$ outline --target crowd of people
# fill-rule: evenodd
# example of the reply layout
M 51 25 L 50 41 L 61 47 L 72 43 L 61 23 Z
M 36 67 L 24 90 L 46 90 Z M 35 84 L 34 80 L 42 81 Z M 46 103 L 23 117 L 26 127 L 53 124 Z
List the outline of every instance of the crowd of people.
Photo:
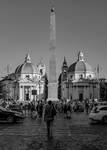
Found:
M 91 110 L 96 104 L 97 103 L 93 100 L 91 100 L 91 101 L 87 99 L 81 102 L 79 101 L 72 101 L 74 102 L 63 100 L 65 101 L 53 102 L 50 100 L 47 102 L 42 101 L 44 100 L 37 101 L 33 101 L 26 103 L 24 103 L 20 102 L 20 103 L 12 101 L 13 102 L 3 101 L 1 105 L 6 108 L 9 109 L 17 109 L 18 111 L 22 111 L 22 112 L 25 116 L 29 116 L 32 118 L 30 119 L 35 119 L 39 118 L 43 119 L 46 123 L 47 129 L 47 136 L 49 139 L 52 138 L 52 129 L 54 118 L 56 115 L 57 114 L 63 114 L 63 117 L 67 119 L 71 119 L 72 117 L 72 112 L 79 112 L 81 111 L 87 113 L 85 114 L 89 114 Z
M 88 99 L 81 101 L 75 100 L 71 102 L 72 101 L 66 101 L 68 100 L 61 101 L 61 100 L 57 102 L 54 102 L 54 104 L 56 111 L 60 114 L 62 113 L 65 118 L 71 118 L 71 113 L 74 112 L 86 112 L 84 113 L 89 114 L 93 107 L 97 104 L 94 100 L 89 100 Z M 18 103 L 20 102 L 10 101 L 3 101 L 1 104 L 3 107 L 11 109 L 15 109 L 19 110 L 23 112 L 25 116 L 30 116 L 31 118 L 35 118 L 37 117 L 42 118 L 43 114 L 44 107 L 46 104 L 47 103 L 43 101 L 45 100 L 41 100 L 39 101 L 30 101 L 26 103 L 24 102 L 22 102 Z

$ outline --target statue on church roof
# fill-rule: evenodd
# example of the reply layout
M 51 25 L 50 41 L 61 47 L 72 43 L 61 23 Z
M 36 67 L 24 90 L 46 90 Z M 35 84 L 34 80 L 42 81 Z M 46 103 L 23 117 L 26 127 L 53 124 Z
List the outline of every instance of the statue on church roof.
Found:
M 78 61 L 84 61 L 84 55 L 82 51 L 79 51 L 78 56 Z
M 25 62 L 30 63 L 31 63 L 31 60 L 30 55 L 31 54 L 27 53 L 25 58 Z

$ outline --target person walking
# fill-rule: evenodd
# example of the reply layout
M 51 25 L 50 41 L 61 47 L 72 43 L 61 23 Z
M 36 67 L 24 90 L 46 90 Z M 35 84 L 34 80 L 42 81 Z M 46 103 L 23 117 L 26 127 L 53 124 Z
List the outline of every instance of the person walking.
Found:
M 43 112 L 43 104 L 41 100 L 38 104 L 37 109 L 39 118 L 42 118 Z
M 63 105 L 64 118 L 67 118 L 67 103 L 66 101 Z
M 85 109 L 87 116 L 89 112 L 89 103 L 87 99 L 85 102 Z
M 44 121 L 46 122 L 47 130 L 47 137 L 48 139 L 52 139 L 53 138 L 52 131 L 54 118 L 56 114 L 57 113 L 55 108 L 54 105 L 50 99 L 46 105 L 45 104 L 44 113 Z
M 67 106 L 67 119 L 71 119 L 72 108 L 70 103 L 68 101 Z
M 35 110 L 35 105 L 32 101 L 31 103 L 31 114 L 30 115 L 32 119 L 36 119 L 37 117 L 36 108 Z

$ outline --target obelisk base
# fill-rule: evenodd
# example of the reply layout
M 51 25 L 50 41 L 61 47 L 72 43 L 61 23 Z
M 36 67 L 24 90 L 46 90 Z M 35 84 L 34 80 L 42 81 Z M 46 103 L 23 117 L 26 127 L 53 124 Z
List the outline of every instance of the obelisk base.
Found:
M 47 101 L 51 100 L 52 101 L 59 101 L 57 97 L 58 97 L 57 90 L 58 92 L 58 88 L 57 83 L 49 83 L 48 86 L 48 97 Z

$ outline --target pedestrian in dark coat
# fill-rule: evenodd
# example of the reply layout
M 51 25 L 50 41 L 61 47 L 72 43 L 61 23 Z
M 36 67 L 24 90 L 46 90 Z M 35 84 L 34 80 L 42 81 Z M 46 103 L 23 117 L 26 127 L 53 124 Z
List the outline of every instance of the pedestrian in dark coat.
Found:
M 38 111 L 38 114 L 39 118 L 42 118 L 43 110 L 43 105 L 42 100 L 38 105 L 38 109 L 37 107 Z
M 36 112 L 34 103 L 32 101 L 31 103 L 31 118 L 33 119 L 37 117 L 37 116 L 34 115 L 34 112 Z
M 47 135 L 48 139 L 49 139 L 53 138 L 52 133 L 53 124 L 54 118 L 56 114 L 56 110 L 53 103 L 51 103 L 53 102 L 49 100 L 45 107 L 44 114 L 44 121 L 46 122 L 47 130 Z
M 67 116 L 67 103 L 65 102 L 63 106 L 64 118 L 68 117 Z
M 89 104 L 87 100 L 85 103 L 85 107 L 86 113 L 87 115 L 89 111 Z
M 68 119 L 72 118 L 71 117 L 72 108 L 70 103 L 68 103 L 67 106 L 67 117 L 66 115 L 67 119 Z

